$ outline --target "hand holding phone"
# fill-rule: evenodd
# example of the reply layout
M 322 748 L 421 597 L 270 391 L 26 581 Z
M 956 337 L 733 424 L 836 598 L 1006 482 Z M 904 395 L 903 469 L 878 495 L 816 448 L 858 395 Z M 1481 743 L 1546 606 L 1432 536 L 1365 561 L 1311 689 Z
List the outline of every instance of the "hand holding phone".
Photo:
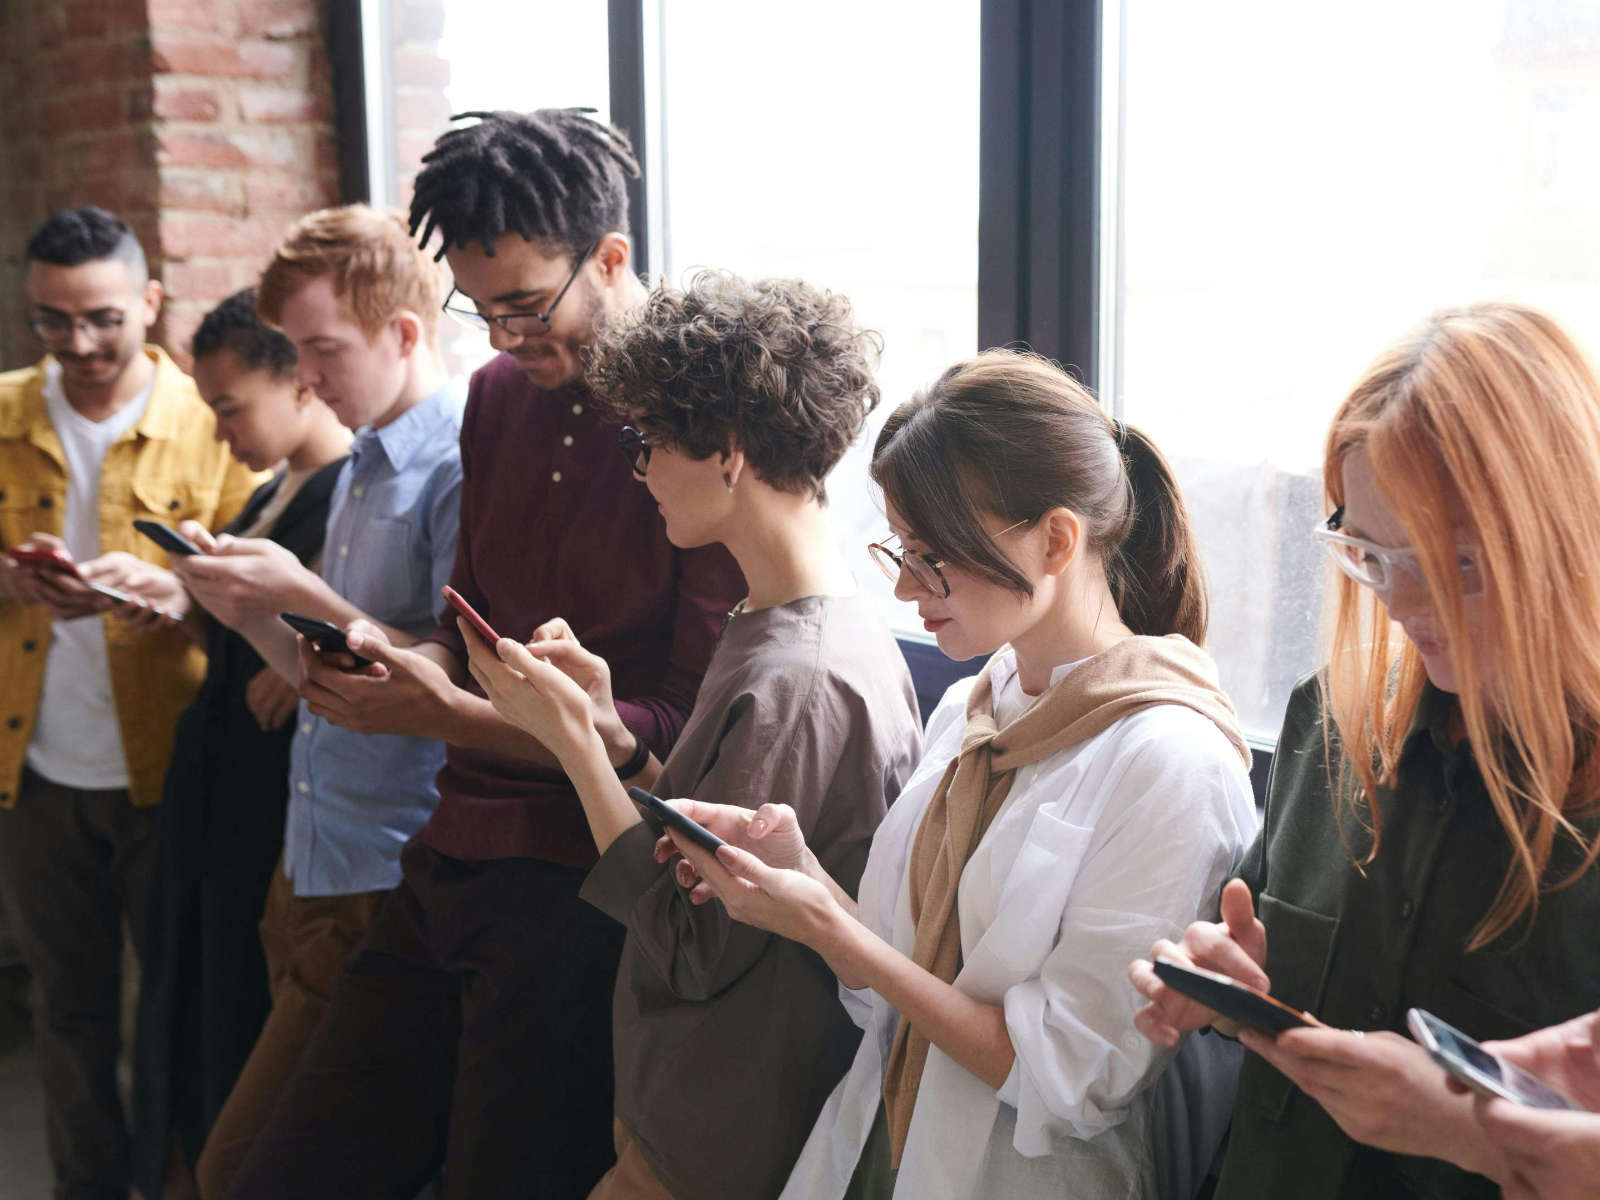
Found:
M 1407 1014 L 1407 1025 L 1415 1039 L 1438 1065 L 1472 1091 L 1487 1096 L 1495 1096 L 1520 1104 L 1538 1108 L 1580 1111 L 1587 1110 L 1558 1093 L 1533 1074 L 1495 1055 L 1471 1038 L 1425 1010 L 1411 1007 Z
M 280 618 L 298 633 L 302 634 L 320 655 L 341 654 L 351 658 L 357 668 L 366 666 L 371 661 L 351 652 L 344 631 L 332 623 L 322 619 L 285 611 L 280 613 Z
M 450 586 L 446 585 L 441 588 L 442 594 L 449 604 L 455 608 L 469 623 L 491 649 L 498 643 L 499 636 L 483 617 L 463 598 Z
M 725 842 L 715 834 L 647 790 L 631 786 L 628 790 L 630 798 L 647 814 L 653 817 L 661 824 L 682 834 L 697 846 L 714 854 Z
M 157 543 L 170 554 L 184 557 L 202 554 L 202 549 L 173 528 L 160 522 L 144 518 L 137 518 L 132 522 L 136 530 Z
M 1242 1026 L 1260 1029 L 1275 1034 L 1291 1028 L 1312 1027 L 1321 1024 L 1315 1018 L 1272 997 L 1222 974 L 1196 967 L 1186 966 L 1164 957 L 1157 957 L 1152 965 L 1155 973 L 1166 985 Z
M 135 604 L 140 602 L 125 592 L 85 579 L 75 561 L 63 551 L 49 547 L 12 547 L 7 550 L 8 556 L 15 562 L 44 574 L 64 577 L 96 594 L 119 604 Z M 154 611 L 171 619 L 179 619 L 155 606 Z

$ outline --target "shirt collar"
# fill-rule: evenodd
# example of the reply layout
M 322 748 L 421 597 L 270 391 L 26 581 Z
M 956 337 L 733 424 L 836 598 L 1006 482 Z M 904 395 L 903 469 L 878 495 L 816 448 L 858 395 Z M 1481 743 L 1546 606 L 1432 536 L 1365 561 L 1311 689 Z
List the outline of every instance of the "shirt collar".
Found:
M 441 426 L 449 423 L 462 402 L 461 390 L 456 381 L 452 380 L 391 422 L 379 428 L 366 427 L 356 436 L 351 449 L 352 458 L 362 454 L 375 444 L 380 448 L 394 471 L 403 471 L 419 453 L 433 442 Z

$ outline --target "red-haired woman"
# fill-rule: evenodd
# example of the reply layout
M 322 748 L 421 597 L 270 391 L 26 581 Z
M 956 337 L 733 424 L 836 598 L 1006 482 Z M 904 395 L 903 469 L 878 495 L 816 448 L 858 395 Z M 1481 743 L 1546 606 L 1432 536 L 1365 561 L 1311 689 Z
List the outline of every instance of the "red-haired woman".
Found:
M 1569 336 L 1541 312 L 1499 302 L 1439 314 L 1378 359 L 1339 409 L 1327 441 L 1324 484 L 1331 515 L 1317 532 L 1337 566 L 1328 667 L 1299 687 L 1288 706 L 1261 836 L 1222 898 L 1222 922 L 1194 924 L 1178 945 L 1159 941 L 1151 952 L 1221 971 L 1313 1013 L 1332 1028 L 1240 1035 L 1249 1048 L 1217 1196 L 1491 1197 L 1506 1168 L 1499 1150 L 1477 1132 L 1470 1103 L 1402 1032 L 1409 1007 L 1422 1007 L 1479 1039 L 1514 1037 L 1592 1010 L 1600 990 L 1600 888 L 1594 818 L 1600 782 L 1595 736 L 1600 719 L 1600 382 Z M 1143 960 L 1130 973 L 1152 1004 L 1138 1018 L 1147 1036 L 1166 1045 L 1217 1016 L 1164 987 Z

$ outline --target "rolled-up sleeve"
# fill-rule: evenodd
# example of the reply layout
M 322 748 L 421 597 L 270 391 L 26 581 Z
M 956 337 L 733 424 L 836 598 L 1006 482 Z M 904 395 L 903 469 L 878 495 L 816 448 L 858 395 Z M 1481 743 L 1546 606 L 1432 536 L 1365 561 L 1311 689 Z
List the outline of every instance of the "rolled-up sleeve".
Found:
M 1104 829 L 1051 828 L 1065 824 L 1041 809 L 1019 864 L 1038 877 L 1007 881 L 1021 904 L 1040 902 L 1072 864 L 1060 859 L 1076 852 L 1078 860 L 1059 918 L 1057 938 L 1038 975 L 1007 989 L 1002 1003 L 1015 1053 L 1014 1067 L 997 1095 L 1017 1110 L 1015 1147 L 1023 1155 L 1043 1155 L 1062 1134 L 1088 1139 L 1122 1122 L 1132 1100 L 1171 1055 L 1138 1033 L 1131 1018 L 1142 1001 L 1126 982 L 1127 963 L 1146 954 L 1154 939 L 1177 936 L 1210 905 L 1254 830 L 1241 823 L 1240 779 L 1221 761 L 1174 753 L 1171 743 L 1147 746 L 1130 756 L 1115 786 L 1118 814 Z M 1040 918 L 1007 905 L 995 922 Z M 1058 842 L 1028 860 L 1035 837 Z M 1024 937 L 1025 930 L 995 928 L 991 935 Z

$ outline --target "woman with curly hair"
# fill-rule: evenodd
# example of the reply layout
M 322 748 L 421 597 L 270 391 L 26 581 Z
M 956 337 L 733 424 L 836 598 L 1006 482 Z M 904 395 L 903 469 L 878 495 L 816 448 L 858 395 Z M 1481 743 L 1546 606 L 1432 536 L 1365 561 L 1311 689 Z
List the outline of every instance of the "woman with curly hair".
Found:
M 600 332 L 587 368 L 591 389 L 633 422 L 622 430 L 622 450 L 660 507 L 669 539 L 681 549 L 722 542 L 745 574 L 749 594 L 728 617 L 684 732 L 667 759 L 611 767 L 602 733 L 617 720 L 606 662 L 582 648 L 560 618 L 539 627 L 526 647 L 505 638 L 492 648 L 464 625 L 472 671 L 499 712 L 555 751 L 579 795 L 601 856 L 581 894 L 628 928 L 613 1005 L 617 1163 L 591 1197 L 755 1198 L 776 1196 L 829 1092 L 849 1065 L 857 1036 L 824 963 L 802 947 L 733 921 L 721 909 L 693 906 L 655 850 L 658 831 L 642 822 L 619 778 L 667 795 L 754 806 L 770 801 L 791 807 L 820 863 L 853 890 L 874 831 L 917 758 L 921 733 L 909 675 L 894 639 L 834 548 L 825 505 L 825 479 L 859 432 L 878 395 L 872 376 L 873 337 L 856 328 L 846 299 L 788 279 L 748 283 L 725 273 L 701 273 L 682 291 L 662 289 Z

